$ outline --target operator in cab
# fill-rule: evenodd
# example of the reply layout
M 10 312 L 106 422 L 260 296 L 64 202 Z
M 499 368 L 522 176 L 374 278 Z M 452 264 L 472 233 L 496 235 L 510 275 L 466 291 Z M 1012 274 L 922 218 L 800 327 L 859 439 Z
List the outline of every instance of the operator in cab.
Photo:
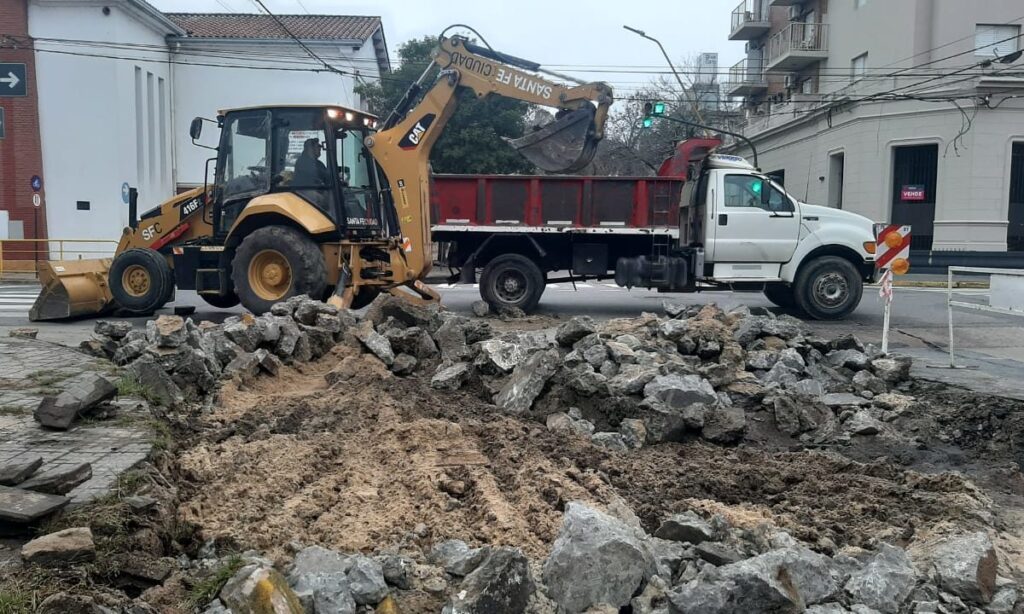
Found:
M 330 175 L 326 165 L 319 160 L 322 150 L 322 146 L 318 138 L 311 138 L 304 141 L 303 153 L 296 161 L 292 184 L 296 186 L 309 187 L 327 187 L 330 182 Z

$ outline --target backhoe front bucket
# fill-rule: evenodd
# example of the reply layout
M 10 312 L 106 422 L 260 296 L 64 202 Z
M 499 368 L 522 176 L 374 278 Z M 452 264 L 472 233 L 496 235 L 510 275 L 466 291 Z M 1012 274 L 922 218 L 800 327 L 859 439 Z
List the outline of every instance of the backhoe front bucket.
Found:
M 108 274 L 112 259 L 92 259 L 90 260 L 71 260 L 47 262 L 39 264 L 39 275 L 42 291 L 29 311 L 29 320 L 34 321 L 63 319 L 91 315 L 99 315 L 113 308 L 114 302 L 108 286 Z
M 585 104 L 579 109 L 569 112 L 552 122 L 517 139 L 506 139 L 510 145 L 528 160 L 544 171 L 553 172 L 575 172 L 586 166 L 594 157 L 598 140 L 593 137 L 596 108 L 590 104 Z

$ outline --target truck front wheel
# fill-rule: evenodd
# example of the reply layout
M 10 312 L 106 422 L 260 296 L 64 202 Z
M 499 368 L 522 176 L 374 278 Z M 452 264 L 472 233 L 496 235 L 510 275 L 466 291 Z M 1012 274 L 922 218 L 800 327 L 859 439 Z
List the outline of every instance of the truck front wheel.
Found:
M 500 312 L 502 308 L 518 308 L 528 313 L 536 307 L 545 288 L 544 274 L 533 260 L 518 254 L 505 254 L 492 259 L 483 269 L 480 280 L 480 292 L 482 297 L 491 307 Z
M 814 319 L 827 320 L 842 319 L 854 311 L 859 304 L 863 291 L 863 282 L 858 272 L 852 263 L 843 258 L 835 256 L 824 256 L 813 260 L 801 268 L 794 283 L 796 303 L 806 313 Z

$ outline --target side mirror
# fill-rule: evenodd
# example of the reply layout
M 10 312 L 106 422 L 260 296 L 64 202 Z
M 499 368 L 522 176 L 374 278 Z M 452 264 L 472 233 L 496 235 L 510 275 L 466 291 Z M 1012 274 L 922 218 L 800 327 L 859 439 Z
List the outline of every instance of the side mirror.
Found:
M 190 126 L 189 131 L 190 136 L 193 141 L 198 140 L 202 133 L 202 129 L 203 119 L 200 117 L 195 117 L 191 122 Z

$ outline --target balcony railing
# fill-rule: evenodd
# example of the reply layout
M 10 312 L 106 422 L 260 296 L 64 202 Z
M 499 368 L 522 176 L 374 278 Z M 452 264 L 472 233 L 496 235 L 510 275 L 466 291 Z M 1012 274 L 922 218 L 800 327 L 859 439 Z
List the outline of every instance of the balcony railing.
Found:
M 749 96 L 767 90 L 767 83 L 763 69 L 763 63 L 759 60 L 744 59 L 730 68 L 728 80 L 725 85 L 725 92 L 727 96 Z
M 773 70 L 797 70 L 810 64 L 828 58 L 828 24 L 794 22 L 771 37 L 769 44 L 767 68 Z
M 770 30 L 770 23 L 768 13 L 762 10 L 761 0 L 744 0 L 732 12 L 730 40 L 748 40 L 761 37 Z

